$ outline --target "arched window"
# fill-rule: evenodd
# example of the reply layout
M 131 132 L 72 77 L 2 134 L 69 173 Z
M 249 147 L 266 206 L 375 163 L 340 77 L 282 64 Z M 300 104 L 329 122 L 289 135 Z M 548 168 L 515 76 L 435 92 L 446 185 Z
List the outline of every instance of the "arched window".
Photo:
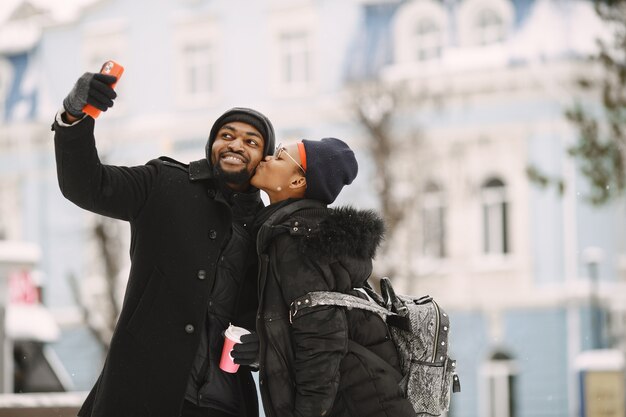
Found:
M 465 0 L 459 5 L 458 20 L 458 32 L 460 44 L 464 46 L 480 46 L 489 45 L 501 42 L 505 40 L 514 23 L 515 11 L 511 0 Z
M 481 415 L 488 417 L 516 417 L 516 404 L 515 391 L 517 368 L 516 363 L 512 357 L 505 352 L 495 351 L 490 357 L 482 366 L 482 373 L 484 384 L 482 399 L 483 411 Z
M 399 64 L 405 64 L 434 61 L 441 57 L 442 51 L 446 44 L 448 25 L 448 18 L 445 10 L 439 2 L 433 0 L 409 1 L 399 9 L 396 15 L 394 23 L 394 38 L 395 62 Z
M 443 46 L 443 35 L 440 27 L 436 24 L 434 20 L 429 18 L 422 18 L 417 21 L 415 29 L 414 40 L 415 56 L 418 61 L 425 61 L 438 58 L 440 57 Z
M 510 253 L 508 222 L 509 209 L 508 205 L 506 189 L 504 182 L 497 178 L 492 178 L 485 182 L 481 190 L 482 209 L 483 221 L 483 250 L 485 254 L 506 254 Z
M 480 45 L 486 45 L 502 41 L 505 36 L 505 28 L 503 20 L 499 13 L 490 8 L 485 8 L 478 11 L 476 15 L 475 27 L 477 40 Z

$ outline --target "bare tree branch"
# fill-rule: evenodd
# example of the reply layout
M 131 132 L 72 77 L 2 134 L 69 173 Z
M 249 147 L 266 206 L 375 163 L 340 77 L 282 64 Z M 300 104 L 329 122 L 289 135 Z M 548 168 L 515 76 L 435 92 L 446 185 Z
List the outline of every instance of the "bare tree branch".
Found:
M 103 348 L 105 352 L 108 351 L 110 344 L 110 337 L 99 330 L 93 323 L 93 309 L 89 308 L 85 302 L 82 295 L 80 282 L 74 274 L 71 274 L 67 277 L 72 295 L 79 309 L 83 321 L 86 325 L 87 329 Z
M 425 99 L 420 95 L 411 95 L 405 86 L 377 81 L 370 81 L 352 85 L 350 107 L 359 125 L 363 127 L 367 134 L 367 148 L 375 168 L 374 187 L 379 200 L 380 210 L 386 226 L 386 238 L 379 252 L 378 259 L 387 260 L 382 267 L 382 275 L 393 277 L 406 272 L 410 259 L 406 256 L 389 256 L 397 253 L 398 248 L 406 248 L 406 244 L 398 239 L 402 226 L 416 209 L 419 197 L 414 181 L 418 178 L 416 158 L 420 151 L 421 141 L 421 130 L 416 126 L 400 131 L 397 127 L 394 119 L 400 111 L 409 107 L 414 110 Z M 404 259 L 401 265 L 390 260 Z
M 104 278 L 106 282 L 106 294 L 108 299 L 109 307 L 107 324 L 110 329 L 114 328 L 118 316 L 120 312 L 120 307 L 117 300 L 117 279 L 121 270 L 119 251 L 119 240 L 113 236 L 115 227 L 110 220 L 100 217 L 97 220 L 93 230 L 102 258 L 104 269 Z
M 94 337 L 106 353 L 110 346 L 110 341 L 120 310 L 120 304 L 118 300 L 118 279 L 121 268 L 120 238 L 117 234 L 118 228 L 115 220 L 96 216 L 92 231 L 97 249 L 97 262 L 101 264 L 102 273 L 96 275 L 103 280 L 104 297 L 84 297 L 82 289 L 84 282 L 72 274 L 68 278 L 69 284 L 75 302 L 78 307 L 84 323 L 89 331 Z

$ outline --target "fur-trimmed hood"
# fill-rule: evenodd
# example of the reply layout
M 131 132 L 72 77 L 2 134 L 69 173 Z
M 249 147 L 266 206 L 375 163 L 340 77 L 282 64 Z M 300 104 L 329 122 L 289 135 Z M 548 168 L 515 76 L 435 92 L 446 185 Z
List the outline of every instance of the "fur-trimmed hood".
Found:
M 302 241 L 300 247 L 302 252 L 315 257 L 335 257 L 346 256 L 371 259 L 375 256 L 376 251 L 384 236 L 384 223 L 377 213 L 372 210 L 358 210 L 349 206 L 328 209 L 328 215 L 316 224 L 307 224 L 310 230 Z M 299 212 L 293 217 L 299 217 Z M 305 217 L 303 222 L 308 223 Z M 306 211 L 301 214 L 306 215 Z M 319 220 L 314 218 L 310 220 Z
M 267 207 L 257 238 L 257 245 L 258 253 L 262 253 L 267 245 L 277 236 L 288 233 L 297 240 L 300 251 L 308 256 L 324 258 L 351 257 L 363 259 L 372 259 L 384 236 L 384 222 L 374 210 L 358 210 L 350 206 L 334 208 L 328 208 L 322 203 L 315 200 L 303 199 L 284 203 L 272 210 L 271 206 Z

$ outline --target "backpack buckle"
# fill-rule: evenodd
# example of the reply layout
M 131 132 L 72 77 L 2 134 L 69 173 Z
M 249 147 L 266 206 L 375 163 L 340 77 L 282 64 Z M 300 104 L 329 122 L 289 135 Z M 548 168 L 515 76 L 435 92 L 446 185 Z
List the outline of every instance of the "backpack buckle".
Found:
M 290 304 L 289 311 L 289 320 L 290 324 L 293 324 L 293 317 L 295 317 L 298 312 L 300 307 L 306 307 L 311 306 L 311 299 L 309 295 L 308 294 L 306 295 L 296 299 Z

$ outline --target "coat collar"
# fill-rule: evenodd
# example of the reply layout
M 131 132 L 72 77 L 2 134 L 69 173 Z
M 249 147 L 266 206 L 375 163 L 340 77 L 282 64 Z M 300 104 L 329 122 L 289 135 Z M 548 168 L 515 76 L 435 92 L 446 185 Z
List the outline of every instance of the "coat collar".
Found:
M 189 163 L 189 177 L 191 181 L 205 180 L 210 179 L 214 179 L 214 176 L 210 166 L 205 158 L 195 161 Z

